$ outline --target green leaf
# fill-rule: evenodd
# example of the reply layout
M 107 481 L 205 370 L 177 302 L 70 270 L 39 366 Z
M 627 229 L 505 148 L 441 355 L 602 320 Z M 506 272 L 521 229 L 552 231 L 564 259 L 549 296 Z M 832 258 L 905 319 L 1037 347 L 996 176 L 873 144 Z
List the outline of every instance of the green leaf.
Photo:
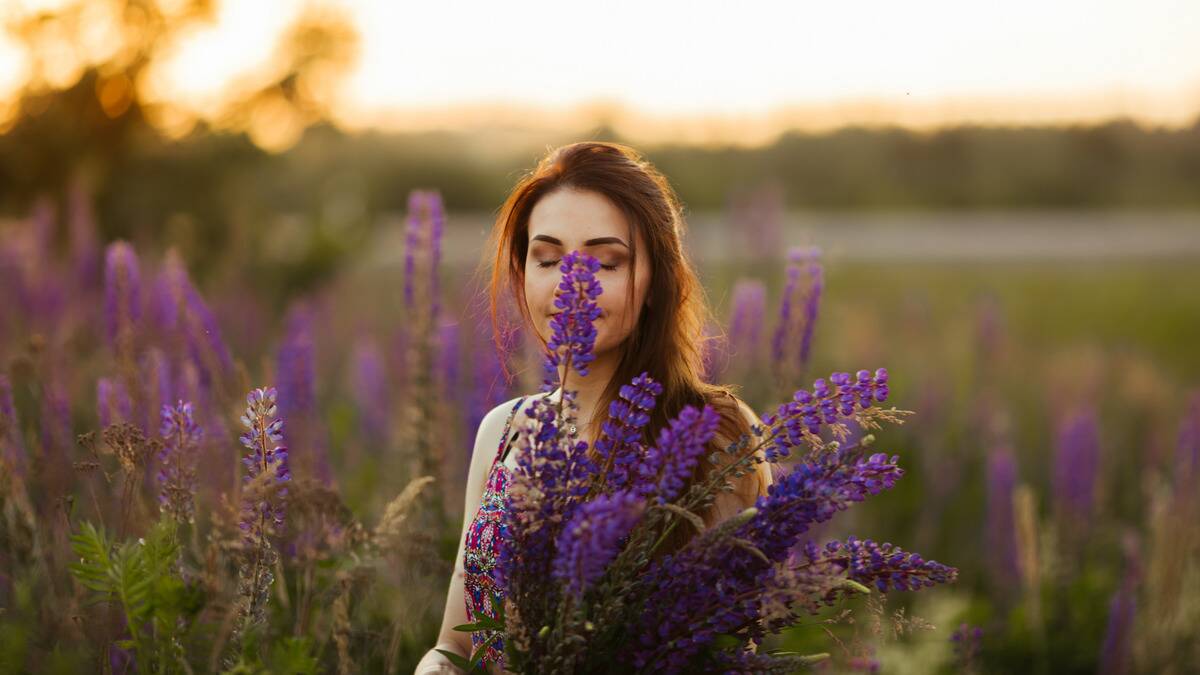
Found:
M 868 587 L 858 582 L 851 579 L 846 578 L 841 580 L 840 585 L 865 594 L 871 594 L 871 589 Z
M 70 541 L 72 549 L 79 560 L 68 565 L 69 570 L 84 587 L 100 593 L 111 593 L 115 590 L 112 584 L 111 571 L 112 561 L 110 555 L 111 546 L 103 530 L 95 528 L 90 522 L 83 522 L 80 532 L 71 536 Z
M 271 672 L 293 675 L 314 675 L 320 671 L 320 661 L 313 653 L 314 645 L 308 637 L 286 637 L 272 647 L 269 665 Z
M 441 649 L 434 649 L 438 652 L 445 656 L 456 666 L 465 671 L 470 671 L 473 667 L 470 661 L 459 654 Z
M 486 653 L 487 648 L 500 639 L 500 633 L 494 633 L 485 640 L 476 650 L 470 660 L 470 666 L 469 671 L 473 672 L 478 668 L 482 669 L 483 658 Z

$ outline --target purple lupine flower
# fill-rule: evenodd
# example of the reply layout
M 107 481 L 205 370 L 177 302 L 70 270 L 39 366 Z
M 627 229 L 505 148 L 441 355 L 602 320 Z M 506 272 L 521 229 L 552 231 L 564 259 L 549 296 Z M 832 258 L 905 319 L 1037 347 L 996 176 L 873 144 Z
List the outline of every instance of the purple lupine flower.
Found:
M 169 514 L 180 523 L 194 523 L 195 498 L 197 486 L 196 473 L 197 450 L 202 432 L 195 420 L 191 403 L 180 400 L 174 405 L 163 405 L 161 409 L 161 422 L 160 435 L 164 442 L 159 454 L 159 468 L 157 479 L 160 485 L 159 502 L 161 512 Z
M 137 323 L 141 316 L 141 289 L 138 259 L 131 245 L 124 241 L 118 241 L 109 245 L 106 251 L 104 282 L 105 293 L 104 310 L 106 333 L 111 349 L 117 350 L 119 339 L 131 339 Z
M 797 247 L 789 251 L 788 279 L 781 300 L 779 322 L 772 339 L 772 357 L 778 369 L 785 373 L 803 369 L 809 361 L 812 337 L 817 317 L 823 284 L 823 269 L 819 261 L 820 250 L 815 247 L 805 249 Z
M 762 281 L 751 279 L 741 279 L 735 283 L 732 294 L 732 310 L 730 319 L 729 338 L 730 352 L 741 361 L 757 362 L 760 356 L 762 345 L 766 300 L 766 288 Z
M 404 274 L 404 295 L 406 306 L 412 307 L 415 300 L 416 270 L 420 258 L 427 262 L 428 286 L 424 291 L 429 300 L 429 316 L 432 324 L 436 325 L 441 312 L 439 271 L 442 239 L 445 227 L 445 211 L 440 193 L 435 190 L 414 190 L 409 193 L 407 205 L 408 215 L 406 220 Z
M 277 386 L 280 410 L 285 418 L 295 420 L 297 416 L 311 413 L 315 408 L 315 359 L 313 339 L 313 311 L 308 305 L 301 303 L 290 308 L 284 321 L 284 333 L 276 356 L 276 372 L 280 382 Z
M 972 626 L 964 622 L 952 633 L 950 640 L 953 644 L 953 649 L 955 657 L 955 663 L 959 672 L 971 672 L 979 656 L 983 632 L 982 627 Z
M 812 341 L 816 324 L 824 282 L 823 269 L 815 255 L 809 265 L 810 285 L 804 302 L 803 311 L 804 320 L 799 353 L 799 360 L 802 365 L 807 365 L 810 358 Z
M 997 583 L 1001 588 L 1011 588 L 1020 578 L 1017 556 L 1013 498 L 1017 477 L 1017 466 L 1015 457 L 1011 449 L 1005 446 L 996 446 L 989 453 L 987 468 L 987 556 Z
M 600 436 L 597 440 L 595 446 L 599 461 L 609 466 L 605 479 L 607 486 L 614 491 L 629 487 L 633 474 L 632 470 L 645 457 L 641 442 L 642 430 L 650 421 L 650 414 L 663 390 L 662 385 L 650 378 L 648 372 L 642 372 L 630 384 L 621 386 L 618 398 L 610 403 L 608 418 L 602 423 Z
M 1137 536 L 1130 533 L 1123 538 L 1123 546 L 1125 550 L 1125 569 L 1120 586 L 1111 599 L 1109 614 L 1104 640 L 1099 657 L 1099 672 L 1104 675 L 1119 675 L 1132 672 L 1132 662 L 1133 632 L 1137 603 L 1137 588 L 1140 583 L 1142 571 L 1142 565 Z
M 644 510 L 645 502 L 632 492 L 625 491 L 598 497 L 581 505 L 559 536 L 553 570 L 553 577 L 563 583 L 571 596 L 579 597 L 601 577 L 609 564 L 617 555 L 625 538 Z
M 932 560 L 925 560 L 918 554 L 907 552 L 887 542 L 880 544 L 870 540 L 860 540 L 852 536 L 844 542 L 834 541 L 826 543 L 820 561 L 831 564 L 845 572 L 847 577 L 865 585 L 873 585 L 880 593 L 895 590 L 918 590 L 923 586 L 930 586 L 951 581 L 957 576 L 957 570 Z
M 798 464 L 779 482 L 769 487 L 767 496 L 761 497 L 756 502 L 757 514 L 744 526 L 742 535 L 757 545 L 770 559 L 781 560 L 786 558 L 788 551 L 812 525 L 830 520 L 837 512 L 890 488 L 904 475 L 904 470 L 897 466 L 898 457 L 877 453 L 861 459 L 851 449 L 838 449 L 812 457 Z
M 826 521 L 849 505 L 891 487 L 903 471 L 896 466 L 896 459 L 879 454 L 849 462 L 855 455 L 848 449 L 837 449 L 810 457 L 768 489 L 768 495 L 758 499 L 755 508 L 746 513 L 730 534 L 716 527 L 699 535 L 675 555 L 668 555 L 651 565 L 643 576 L 646 587 L 652 589 L 636 632 L 638 644 L 633 653 L 634 665 L 641 667 L 653 660 L 669 669 L 681 669 L 717 635 L 756 625 L 761 612 L 760 594 L 765 582 L 770 581 L 775 564 L 787 561 L 799 537 L 814 523 Z M 845 575 L 849 565 L 838 572 Z
M 1094 493 L 1099 461 L 1099 433 L 1094 411 L 1085 409 L 1063 418 L 1058 425 L 1054 471 L 1055 496 L 1061 513 L 1066 517 L 1075 519 L 1078 524 L 1085 524 L 1090 518 L 1094 501 Z
M 682 491 L 715 433 L 720 420 L 719 413 L 706 405 L 700 411 L 692 406 L 685 406 L 676 418 L 661 430 L 655 446 L 646 453 L 644 460 L 635 467 L 638 478 L 633 490 L 643 496 L 656 495 L 659 503 L 672 502 Z
M 190 357 L 198 369 L 199 375 L 206 386 L 222 379 L 222 374 L 232 371 L 233 361 L 215 316 L 191 282 L 182 259 L 174 248 L 167 253 L 163 268 L 155 284 L 152 306 L 152 315 L 162 331 L 172 334 L 181 332 L 186 341 Z
M 11 385 L 7 375 L 0 374 L 0 461 L 7 465 L 14 475 L 18 478 L 23 478 L 27 475 L 28 467 L 28 456 L 25 449 L 20 426 L 13 400 Z
M 575 250 L 563 256 L 560 268 L 563 276 L 556 290 L 555 307 L 559 309 L 550 322 L 553 334 L 547 345 L 548 355 L 546 359 L 546 367 L 557 369 L 565 364 L 576 369 L 580 376 L 587 376 L 589 363 L 594 360 L 593 348 L 597 332 L 593 324 L 600 314 L 600 310 L 595 300 L 603 291 L 594 274 L 600 269 L 599 259 Z
M 562 386 L 560 401 L 556 403 L 547 396 L 535 398 L 524 412 L 528 419 L 518 441 L 522 448 L 508 493 L 505 515 L 509 541 L 501 542 L 498 566 L 501 585 L 508 592 L 514 573 L 529 579 L 545 579 L 550 570 L 558 526 L 542 527 L 547 522 L 569 522 L 581 498 L 588 494 L 600 468 L 589 458 L 588 445 L 565 432 L 575 406 L 575 391 Z M 556 381 L 563 382 L 571 368 L 586 377 L 588 364 L 594 357 L 592 351 L 596 334 L 593 323 L 600 314 L 595 300 L 603 290 L 593 274 L 600 268 L 598 259 L 578 251 L 572 251 L 563 257 L 560 269 L 563 275 L 556 292 L 555 306 L 560 310 L 551 321 L 553 336 L 548 342 L 544 366 L 555 373 L 543 382 L 543 391 L 549 393 Z M 565 369 L 560 377 L 558 367 Z
M 328 458 L 325 431 L 319 423 L 316 407 L 315 353 L 313 339 L 313 323 L 315 312 L 304 303 L 292 306 L 285 319 L 284 335 L 277 353 L 276 365 L 280 414 L 291 422 L 285 436 L 287 445 L 295 451 L 298 447 L 306 451 L 300 455 L 308 460 L 302 468 L 310 468 L 323 483 L 329 484 L 333 476 Z
M 283 525 L 286 511 L 287 483 L 291 476 L 289 468 L 287 446 L 279 445 L 283 440 L 283 418 L 277 416 L 277 390 L 273 387 L 253 389 L 247 396 L 248 407 L 241 419 L 242 424 L 249 430 L 240 436 L 240 442 L 251 452 L 242 460 L 248 471 L 243 481 L 247 484 L 261 475 L 270 473 L 279 487 L 270 500 L 259 499 L 257 495 L 244 495 L 241 519 L 239 525 L 247 545 L 258 546 L 259 542 L 280 531 Z
M 390 408 L 390 398 L 383 354 L 377 343 L 369 337 L 361 337 L 356 340 L 353 348 L 351 374 L 352 380 L 351 389 L 360 417 L 360 423 L 363 435 L 375 443 L 381 443 L 387 440 Z
M 1195 488 L 1197 482 L 1200 478 L 1200 389 L 1191 394 L 1179 429 L 1174 470 L 1178 494 L 1182 494 Z
M 834 372 L 828 379 L 822 378 L 815 380 L 811 391 L 802 389 L 795 392 L 792 400 L 779 406 L 776 412 L 763 418 L 763 422 L 767 427 L 779 426 L 773 435 L 772 442 L 765 452 L 768 462 L 789 456 L 792 448 L 805 446 L 818 447 L 822 444 L 819 435 L 823 428 L 829 428 L 843 439 L 849 434 L 845 423 L 875 404 L 886 401 L 889 394 L 888 371 L 880 367 L 873 374 L 867 370 L 860 370 L 852 377 L 848 372 Z
M 548 574 L 555 540 L 552 527 L 544 527 L 537 523 L 554 522 L 550 519 L 570 517 L 558 512 L 569 477 L 567 466 L 568 453 L 559 428 L 559 416 L 554 404 L 545 397 L 538 397 L 523 411 L 528 418 L 517 441 L 522 447 L 508 492 L 504 514 L 507 524 L 506 530 L 516 546 L 503 541 L 498 556 L 499 579 L 507 594 L 512 591 L 507 585 L 519 569 L 533 576 Z
M 117 422 L 129 422 L 132 414 L 132 406 L 129 394 L 123 382 L 118 379 L 99 378 L 97 382 L 97 406 L 100 425 L 103 429 Z

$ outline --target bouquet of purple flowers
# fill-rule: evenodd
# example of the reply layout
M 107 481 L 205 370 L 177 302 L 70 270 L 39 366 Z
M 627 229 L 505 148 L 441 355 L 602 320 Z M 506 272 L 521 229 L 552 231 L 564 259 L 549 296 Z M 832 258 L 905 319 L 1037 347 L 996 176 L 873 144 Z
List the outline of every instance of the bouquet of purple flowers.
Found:
M 563 386 L 559 400 L 539 396 L 525 409 L 529 419 L 516 440 L 520 453 L 508 492 L 505 531 L 497 574 L 505 598 L 501 616 L 459 628 L 502 635 L 506 668 L 515 672 L 790 672 L 828 656 L 756 652 L 761 640 L 851 593 L 916 589 L 956 579 L 957 570 L 891 545 L 853 538 L 816 545 L 804 533 L 850 505 L 893 486 L 902 473 L 895 456 L 869 452 L 871 434 L 849 444 L 849 420 L 868 430 L 899 421 L 906 412 L 876 406 L 888 397 L 888 372 L 836 373 L 801 390 L 734 443 L 708 458 L 717 469 L 689 488 L 687 482 L 716 432 L 719 417 L 710 406 L 684 408 L 646 449 L 639 440 L 662 387 L 644 373 L 620 389 L 593 452 L 571 432 L 577 409 L 574 392 Z M 598 260 L 575 251 L 563 258 L 547 370 L 587 374 L 595 335 Z M 738 478 L 757 469 L 754 463 L 790 459 L 793 465 L 754 506 L 708 529 L 699 514 Z M 695 533 L 682 548 L 664 554 L 662 544 L 675 528 L 694 528 Z

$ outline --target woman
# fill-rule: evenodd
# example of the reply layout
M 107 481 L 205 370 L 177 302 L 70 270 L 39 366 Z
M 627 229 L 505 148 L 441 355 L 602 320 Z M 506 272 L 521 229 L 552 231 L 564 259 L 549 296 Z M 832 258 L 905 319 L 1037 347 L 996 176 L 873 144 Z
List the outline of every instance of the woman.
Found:
M 566 387 L 578 391 L 578 436 L 593 445 L 618 389 L 645 371 L 664 387 L 645 431 L 646 446 L 685 405 L 711 405 L 723 418 L 711 450 L 724 449 L 760 420 L 727 386 L 710 385 L 702 381 L 703 328 L 709 315 L 702 286 L 684 250 L 681 205 L 665 178 L 630 147 L 612 143 L 580 142 L 551 151 L 531 174 L 521 180 L 504 204 L 492 233 L 493 262 L 490 295 L 493 327 L 499 336 L 497 309 L 502 292 L 512 292 L 524 322 L 545 345 L 552 335 L 550 324 L 562 256 L 576 249 L 598 258 L 602 266 L 596 277 L 602 286 L 593 361 L 585 378 L 572 371 Z M 557 401 L 561 390 L 508 400 L 486 415 L 479 426 L 466 489 L 463 534 L 447 598 L 437 648 L 469 656 L 482 636 L 452 630 L 482 615 L 494 616 L 491 597 L 497 525 L 508 475 L 516 466 L 514 437 L 533 398 L 546 395 Z M 757 472 L 745 475 L 732 493 L 722 493 L 703 517 L 709 528 L 754 503 L 772 481 L 768 463 L 759 463 Z M 416 668 L 418 674 L 460 672 L 442 655 L 431 649 Z M 485 654 L 489 667 L 500 663 L 502 647 L 498 645 Z M 702 461 L 692 480 L 701 479 L 713 466 Z M 668 543 L 667 550 L 683 545 L 688 534 L 679 528 L 681 537 Z

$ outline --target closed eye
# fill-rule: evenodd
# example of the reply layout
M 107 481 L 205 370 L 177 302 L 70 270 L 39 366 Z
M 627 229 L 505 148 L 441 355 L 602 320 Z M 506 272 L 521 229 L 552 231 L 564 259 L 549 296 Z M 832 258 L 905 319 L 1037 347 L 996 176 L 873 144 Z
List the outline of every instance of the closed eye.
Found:
M 554 260 L 552 261 L 546 261 L 538 263 L 538 267 L 543 268 L 548 268 L 553 266 L 559 264 L 560 260 Z M 617 269 L 618 265 L 609 265 L 601 264 L 601 268 L 606 270 L 613 271 Z

